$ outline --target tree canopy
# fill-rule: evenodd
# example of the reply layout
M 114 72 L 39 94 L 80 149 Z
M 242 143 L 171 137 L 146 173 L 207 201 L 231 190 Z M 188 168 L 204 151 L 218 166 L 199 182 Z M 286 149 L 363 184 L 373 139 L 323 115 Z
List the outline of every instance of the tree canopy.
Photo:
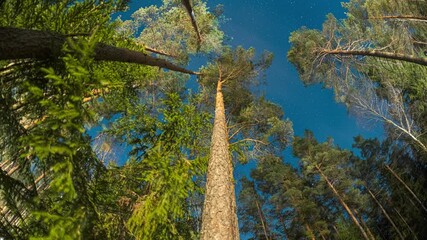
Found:
M 343 149 L 330 138 L 320 142 L 309 129 L 301 136 L 294 136 L 293 124 L 282 107 L 268 98 L 263 87 L 274 53 L 256 50 L 252 47 L 232 46 L 222 27 L 225 22 L 221 5 L 211 9 L 205 0 L 164 0 L 157 5 L 145 6 L 132 13 L 129 19 L 120 19 L 119 14 L 128 10 L 129 0 L 0 0 L 0 238 L 11 239 L 234 239 L 387 239 L 421 239 L 426 235 L 427 211 L 426 179 L 427 173 L 427 56 L 427 2 L 407 0 L 350 0 L 342 4 L 346 12 L 344 20 L 328 14 L 321 30 L 303 27 L 291 33 L 288 60 L 295 66 L 301 80 L 307 86 L 317 84 L 333 89 L 337 102 L 345 105 L 350 113 L 365 122 L 378 121 L 384 124 L 385 133 L 382 139 L 353 136 L 353 149 Z M 235 178 L 234 167 L 249 163 L 255 165 L 246 176 Z M 194 69 L 193 59 L 202 62 L 200 69 Z

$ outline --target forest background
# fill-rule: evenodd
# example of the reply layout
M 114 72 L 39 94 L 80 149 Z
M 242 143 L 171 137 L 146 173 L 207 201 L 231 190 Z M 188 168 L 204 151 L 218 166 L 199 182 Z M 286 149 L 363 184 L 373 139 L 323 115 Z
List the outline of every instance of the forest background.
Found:
M 311 16 L 306 25 L 322 30 L 301 29 L 292 33 L 288 46 L 288 33 L 298 28 L 304 16 L 294 16 L 301 5 L 291 1 L 277 5 L 260 1 L 243 10 L 233 2 L 217 7 L 193 0 L 191 10 L 181 1 L 170 1 L 135 12 L 130 19 L 123 12 L 127 1 L 1 1 L 2 60 L 2 151 L 1 166 L 2 220 L 1 233 L 8 238 L 52 238 L 170 239 L 209 238 L 211 232 L 223 233 L 235 240 L 238 236 L 235 200 L 230 202 L 230 224 L 219 232 L 210 221 L 209 193 L 204 197 L 206 162 L 214 162 L 216 127 L 219 92 L 223 91 L 225 104 L 223 128 L 229 129 L 225 147 L 231 153 L 218 158 L 237 165 L 235 179 L 239 180 L 237 203 L 241 238 L 265 239 L 302 238 L 370 239 L 415 238 L 423 236 L 426 206 L 425 185 L 425 122 L 426 62 L 424 54 L 426 44 L 425 1 L 352 1 L 344 6 L 346 10 L 334 9 L 341 21 L 331 15 L 320 25 L 324 18 L 321 5 L 303 6 Z M 234 180 L 227 166 L 224 181 L 218 185 L 227 187 L 230 199 L 234 199 Z M 289 49 L 288 58 L 295 66 L 304 85 L 318 84 L 305 89 L 283 56 Z M 227 4 L 238 17 L 246 15 L 244 24 L 227 19 Z M 289 19 L 282 19 L 278 6 L 290 9 Z M 358 129 L 352 116 L 358 117 L 361 126 L 377 123 L 374 127 Z M 214 108 L 213 103 L 216 94 L 217 102 L 214 127 L 211 131 Z M 264 47 L 276 53 L 274 62 L 268 52 L 260 53 Z M 122 21 L 112 22 L 110 16 L 123 15 Z M 354 140 L 355 154 L 341 148 L 349 149 Z M 189 74 L 199 76 L 186 83 Z M 342 106 L 332 104 L 333 95 Z M 381 135 L 381 141 L 366 138 Z M 351 138 L 362 131 L 364 137 Z M 342 121 L 353 126 L 344 128 Z M 348 118 L 344 105 L 352 115 Z M 378 130 L 383 122 L 385 130 Z

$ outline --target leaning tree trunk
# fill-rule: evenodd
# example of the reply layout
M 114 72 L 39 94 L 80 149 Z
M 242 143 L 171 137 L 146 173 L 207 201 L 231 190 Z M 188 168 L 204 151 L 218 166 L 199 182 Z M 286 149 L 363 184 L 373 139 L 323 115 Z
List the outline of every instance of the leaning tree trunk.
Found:
M 316 240 L 315 236 L 309 225 L 306 223 L 304 224 L 306 231 L 306 232 L 308 236 L 311 240 Z
M 389 165 L 385 165 L 385 167 L 400 183 L 406 188 L 408 192 L 410 192 L 413 197 L 418 203 L 423 210 L 427 213 L 427 208 L 414 192 L 412 190 L 399 176 Z
M 194 12 L 190 2 L 190 0 L 181 0 L 182 3 L 186 9 L 186 11 L 188 14 L 190 18 L 190 20 L 195 31 L 197 36 L 198 42 L 198 48 L 200 48 L 201 41 L 202 41 L 200 32 L 198 28 L 197 23 L 195 19 Z
M 258 211 L 259 217 L 261 221 L 263 229 L 264 235 L 266 240 L 270 240 L 270 238 L 268 233 L 268 229 L 267 229 L 268 227 L 266 221 L 263 220 L 265 219 L 264 216 L 263 211 L 260 206 L 257 200 L 255 200 L 256 206 Z
M 337 198 L 339 202 L 346 211 L 354 223 L 359 229 L 365 239 L 368 240 L 370 239 L 367 234 L 363 227 L 362 227 L 357 219 L 349 207 L 341 197 L 337 190 L 336 189 L 325 174 L 323 172 L 317 164 L 315 167 L 316 169 L 324 179 L 326 182 L 328 186 Z
M 403 20 L 416 21 L 427 21 L 427 17 L 423 16 L 407 15 L 387 15 L 383 16 L 371 17 L 368 19 L 378 19 L 382 20 L 389 19 Z
M 202 219 L 201 240 L 238 240 L 239 236 L 236 209 L 236 202 L 233 175 L 233 168 L 231 158 L 229 151 L 228 134 L 225 115 L 225 110 L 222 91 L 222 83 L 220 77 L 217 87 L 214 124 L 211 142 L 210 159 L 209 159 L 207 176 L 206 191 Z
M 320 49 L 319 53 L 335 55 L 347 55 L 364 56 L 368 56 L 387 59 L 398 60 L 402 61 L 409 62 L 425 66 L 427 66 L 427 58 L 418 57 L 413 55 L 407 55 L 399 53 L 387 52 L 380 51 L 376 50 L 354 50 L 332 49 Z
M 412 234 L 414 238 L 412 239 L 418 240 L 418 238 L 414 231 L 413 230 L 405 219 L 398 210 L 397 208 L 393 208 L 393 209 L 398 215 L 408 229 Z
M 394 222 L 390 216 L 379 201 L 373 193 L 368 187 L 367 189 L 368 193 L 369 193 L 373 200 L 374 200 L 390 223 L 398 234 L 400 238 L 400 239 L 404 240 L 405 239 L 400 230 L 399 230 Z
M 56 58 L 61 56 L 63 53 L 62 48 L 67 39 L 67 35 L 62 35 L 45 31 L 22 29 L 7 27 L 0 27 L 0 60 L 11 60 L 31 58 L 40 59 Z M 131 63 L 141 64 L 163 68 L 182 73 L 197 75 L 198 73 L 181 67 L 174 64 L 163 59 L 154 57 L 144 53 L 124 48 L 117 47 L 101 43 L 97 43 L 95 47 L 94 60 L 101 61 L 111 61 Z
M 367 225 L 362 216 L 360 216 L 360 215 L 356 209 L 353 209 L 353 211 L 356 217 L 362 225 L 365 228 L 368 235 L 372 240 L 375 240 L 375 238 L 370 229 Z

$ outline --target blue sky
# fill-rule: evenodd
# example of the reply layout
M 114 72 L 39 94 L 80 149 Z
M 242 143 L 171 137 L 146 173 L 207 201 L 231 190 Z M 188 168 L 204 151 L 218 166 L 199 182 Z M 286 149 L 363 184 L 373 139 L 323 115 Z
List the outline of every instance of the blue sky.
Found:
M 303 26 L 320 29 L 327 13 L 332 13 L 338 18 L 345 18 L 345 10 L 341 6 L 341 0 L 323 0 L 319 1 L 287 0 L 207 0 L 208 6 L 212 9 L 219 4 L 224 5 L 224 16 L 229 20 L 222 25 L 222 29 L 231 40 L 226 43 L 233 46 L 254 47 L 259 52 L 266 50 L 273 52 L 275 57 L 272 65 L 267 73 L 267 85 L 264 90 L 268 99 L 282 106 L 285 112 L 285 116 L 293 122 L 295 135 L 302 135 L 305 129 L 311 129 L 317 138 L 322 141 L 331 136 L 336 143 L 343 148 L 351 148 L 353 137 L 360 134 L 366 137 L 373 137 L 382 135 L 382 129 L 380 125 L 374 125 L 360 124 L 353 116 L 349 116 L 345 107 L 335 102 L 332 91 L 328 89 L 323 89 L 320 85 L 305 87 L 299 79 L 296 70 L 286 59 L 286 54 L 290 47 L 288 40 L 291 32 Z M 141 7 L 154 4 L 161 4 L 160 0 L 145 1 L 133 0 L 130 5 L 130 10 L 122 15 L 122 19 L 128 19 L 131 13 Z
M 335 102 L 333 92 L 329 89 L 323 89 L 320 85 L 305 87 L 299 79 L 296 70 L 286 59 L 286 54 L 290 47 L 288 40 L 291 32 L 303 26 L 320 29 L 327 13 L 332 13 L 339 19 L 346 16 L 339 0 L 322 0 L 318 1 L 288 0 L 210 0 L 207 5 L 212 9 L 219 4 L 224 4 L 224 16 L 229 20 L 221 26 L 225 32 L 232 40 L 226 43 L 233 46 L 254 47 L 259 52 L 266 50 L 273 52 L 275 57 L 272 65 L 267 74 L 267 84 L 264 88 L 267 98 L 282 106 L 285 112 L 285 116 L 293 122 L 295 135 L 301 136 L 306 128 L 312 130 L 319 141 L 324 141 L 328 137 L 332 137 L 340 147 L 350 149 L 353 142 L 353 137 L 359 135 L 366 137 L 379 137 L 383 133 L 381 124 L 373 124 L 369 125 L 358 123 L 355 117 L 349 115 L 345 107 Z M 244 166 L 238 166 L 235 170 L 235 177 L 238 178 L 249 173 L 250 169 L 256 165 L 252 162 Z M 157 4 L 161 1 L 132 1 L 130 13 L 144 5 Z M 292 150 L 288 149 L 285 154 L 285 160 L 291 162 L 297 161 L 290 155 Z M 127 14 L 123 14 L 125 20 Z
M 288 39 L 291 32 L 305 26 L 309 28 L 320 29 L 328 13 L 332 13 L 339 19 L 345 17 L 345 9 L 341 7 L 341 0 L 304 1 L 299 0 L 207 0 L 208 6 L 212 9 L 219 4 L 224 5 L 224 14 L 227 21 L 222 24 L 222 29 L 230 39 L 226 44 L 234 46 L 253 47 L 259 52 L 266 50 L 274 53 L 274 61 L 267 73 L 266 80 L 267 84 L 263 89 L 268 99 L 282 106 L 285 112 L 285 117 L 293 121 L 295 135 L 301 136 L 306 128 L 313 131 L 318 141 L 324 141 L 328 137 L 332 137 L 340 147 L 350 149 L 353 142 L 353 137 L 359 135 L 366 137 L 378 137 L 382 135 L 383 131 L 380 124 L 362 124 L 354 117 L 349 115 L 345 107 L 335 102 L 332 90 L 323 88 L 319 85 L 304 87 L 298 76 L 295 68 L 285 59 L 290 46 Z M 130 9 L 125 13 L 120 13 L 123 20 L 129 19 L 131 14 L 139 8 L 150 5 L 158 5 L 162 2 L 158 0 L 145 1 L 133 0 L 130 4 Z M 247 175 L 249 170 L 254 164 L 236 168 L 236 177 L 239 178 L 243 175 Z M 296 162 L 291 155 L 292 150 L 288 149 L 285 154 L 285 161 Z
M 311 129 L 319 140 L 324 140 L 329 136 L 334 137 L 335 143 L 344 148 L 351 148 L 353 137 L 359 134 L 368 137 L 382 135 L 381 126 L 370 126 L 358 123 L 354 117 L 348 115 L 346 108 L 342 105 L 335 103 L 332 91 L 328 89 L 322 89 L 321 85 L 305 87 L 299 79 L 295 69 L 286 59 L 286 54 L 290 47 L 288 39 L 291 32 L 303 26 L 320 29 L 327 13 L 332 13 L 338 18 L 345 18 L 345 13 L 339 0 L 318 1 L 274 0 L 230 0 L 226 1 L 212 0 L 208 5 L 224 4 L 225 16 L 231 19 L 223 27 L 226 33 L 233 38 L 232 45 L 242 45 L 246 47 L 254 46 L 259 52 L 265 49 L 274 53 L 275 57 L 272 65 L 267 74 L 267 85 L 265 89 L 266 94 L 269 99 L 279 104 L 284 108 L 286 116 L 293 121 L 295 134 L 302 135 L 305 129 Z

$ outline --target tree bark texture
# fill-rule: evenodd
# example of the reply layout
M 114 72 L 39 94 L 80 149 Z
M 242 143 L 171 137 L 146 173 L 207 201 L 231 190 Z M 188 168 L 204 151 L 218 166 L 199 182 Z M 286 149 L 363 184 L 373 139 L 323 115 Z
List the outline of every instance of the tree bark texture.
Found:
M 43 59 L 56 58 L 63 55 L 62 48 L 66 40 L 66 36 L 44 31 L 21 29 L 6 27 L 0 27 L 0 60 L 24 59 L 29 58 Z M 124 48 L 120 48 L 102 43 L 98 43 L 95 47 L 94 59 L 98 61 L 114 61 L 140 64 L 168 69 L 174 71 L 189 74 L 197 75 L 198 73 L 186 69 L 176 65 L 163 59 L 157 58 L 144 53 Z
M 316 169 L 324 179 L 326 182 L 328 186 L 337 198 L 339 202 L 343 207 L 346 211 L 354 223 L 359 229 L 365 239 L 368 240 L 370 239 L 367 234 L 366 232 L 360 224 L 359 222 L 349 207 L 341 197 L 340 195 L 328 178 L 323 172 L 318 165 L 315 165 Z
M 384 52 L 380 51 L 372 50 L 343 50 L 337 49 L 335 50 L 323 49 L 319 51 L 320 53 L 338 55 L 352 55 L 367 56 L 397 60 L 414 63 L 420 65 L 427 66 L 427 58 L 423 58 L 411 55 L 407 55 L 399 53 Z
M 202 219 L 201 240 L 239 240 L 239 235 L 236 208 L 236 201 L 233 174 L 233 168 L 231 158 L 229 151 L 228 134 L 226 122 L 225 111 L 222 90 L 222 83 L 220 78 L 217 87 L 215 111 L 215 116 L 211 144 L 210 157 L 208 167 L 206 189 Z

